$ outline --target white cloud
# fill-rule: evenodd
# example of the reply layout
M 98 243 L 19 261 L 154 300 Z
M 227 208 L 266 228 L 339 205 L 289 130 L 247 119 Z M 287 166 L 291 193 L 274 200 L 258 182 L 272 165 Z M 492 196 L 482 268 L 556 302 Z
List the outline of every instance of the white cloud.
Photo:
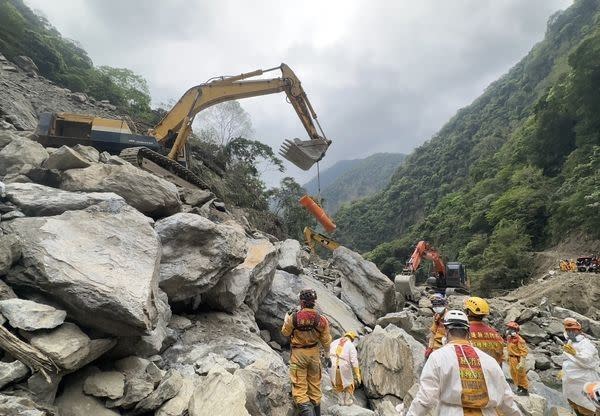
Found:
M 79 41 L 97 64 L 131 68 L 148 79 L 155 103 L 178 98 L 186 89 L 213 76 L 245 72 L 287 62 L 299 76 L 318 114 L 325 131 L 334 142 L 323 164 L 327 166 L 340 159 L 363 157 L 376 151 L 409 152 L 436 132 L 458 109 L 470 103 L 491 82 L 509 69 L 544 35 L 546 20 L 554 12 L 571 4 L 571 0 L 523 0 L 317 1 L 292 2 L 260 1 L 122 0 L 26 0 L 34 9 L 40 9 L 65 36 Z M 242 105 L 251 113 L 257 137 L 277 149 L 285 137 L 307 137 L 292 109 L 283 95 L 243 100 Z M 291 167 L 289 172 L 301 181 L 312 175 Z

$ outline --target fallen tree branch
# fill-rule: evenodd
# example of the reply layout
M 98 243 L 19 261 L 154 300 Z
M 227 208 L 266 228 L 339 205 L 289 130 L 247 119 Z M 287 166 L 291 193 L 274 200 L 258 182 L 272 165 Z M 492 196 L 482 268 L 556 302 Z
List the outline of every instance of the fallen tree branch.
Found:
M 59 370 L 58 366 L 48 357 L 36 348 L 21 340 L 10 332 L 4 327 L 0 325 L 0 348 L 4 350 L 27 366 L 33 371 L 39 371 L 46 379 L 50 384 L 50 379 L 47 372 L 58 372 Z

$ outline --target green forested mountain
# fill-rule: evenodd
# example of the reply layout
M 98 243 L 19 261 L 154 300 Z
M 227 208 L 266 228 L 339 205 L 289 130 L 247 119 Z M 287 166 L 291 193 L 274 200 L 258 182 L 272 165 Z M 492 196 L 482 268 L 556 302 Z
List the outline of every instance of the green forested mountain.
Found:
M 595 238 L 600 238 L 600 70 L 600 2 L 596 0 L 576 0 L 570 8 L 553 16 L 549 21 L 545 39 L 534 47 L 528 55 L 505 75 L 488 87 L 484 94 L 467 107 L 459 111 L 434 137 L 412 153 L 396 172 L 388 185 L 382 192 L 341 209 L 336 216 L 338 227 L 337 236 L 342 242 L 362 251 L 370 251 L 369 257 L 390 275 L 399 270 L 417 240 L 426 239 L 436 245 L 449 260 L 457 259 L 467 264 L 476 288 L 485 289 L 515 286 L 528 276 L 530 264 L 528 253 L 558 241 L 569 233 L 579 230 Z
M 125 68 L 95 67 L 87 52 L 74 41 L 65 38 L 43 17 L 36 14 L 21 0 L 0 0 L 0 52 L 10 60 L 20 55 L 28 56 L 34 61 L 43 76 L 70 90 L 86 93 L 99 100 L 108 100 L 122 111 L 132 116 L 150 121 L 155 117 L 150 108 L 150 95 L 146 81 L 140 76 Z
M 405 154 L 385 153 L 377 153 L 363 159 L 359 159 L 339 161 L 329 168 L 321 172 L 321 192 L 327 212 L 334 215 L 344 203 L 351 202 L 372 194 L 384 188 L 387 184 L 395 171 L 405 158 Z M 319 191 L 316 177 L 303 186 L 311 194 L 315 194 Z

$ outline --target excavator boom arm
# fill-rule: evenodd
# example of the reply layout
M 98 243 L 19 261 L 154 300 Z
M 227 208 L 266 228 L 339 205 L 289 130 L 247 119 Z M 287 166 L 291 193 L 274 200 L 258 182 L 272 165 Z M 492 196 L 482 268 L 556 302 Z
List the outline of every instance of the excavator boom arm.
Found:
M 430 244 L 425 241 L 420 241 L 417 245 L 408 263 L 407 267 L 412 274 L 417 271 L 423 258 L 427 259 L 432 261 L 437 272 L 439 276 L 445 276 L 446 272 L 446 267 L 440 255 Z
M 310 140 L 306 142 L 287 140 L 282 149 L 281 154 L 288 159 L 303 169 L 309 168 L 312 164 L 321 159 L 330 143 L 325 137 L 317 121 L 317 117 L 297 77 L 287 65 L 282 64 L 278 67 L 263 71 L 262 69 L 232 77 L 224 77 L 190 88 L 154 128 L 150 129 L 148 133 L 156 138 L 159 143 L 165 143 L 176 135 L 175 141 L 169 154 L 169 159 L 174 159 L 185 144 L 191 132 L 191 125 L 196 114 L 201 111 L 216 104 L 231 100 L 285 92 L 307 132 Z M 279 68 L 282 72 L 282 77 L 269 79 L 247 80 Z M 310 160 L 305 159 L 306 154 Z

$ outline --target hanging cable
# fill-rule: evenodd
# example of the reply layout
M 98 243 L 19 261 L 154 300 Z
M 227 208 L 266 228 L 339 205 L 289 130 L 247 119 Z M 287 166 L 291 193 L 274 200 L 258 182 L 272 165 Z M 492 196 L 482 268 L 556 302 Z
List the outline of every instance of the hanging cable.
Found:
M 321 193 L 320 174 L 320 166 L 318 161 L 317 163 L 317 173 L 318 191 L 318 196 L 317 194 L 318 203 L 321 207 L 322 206 Z

